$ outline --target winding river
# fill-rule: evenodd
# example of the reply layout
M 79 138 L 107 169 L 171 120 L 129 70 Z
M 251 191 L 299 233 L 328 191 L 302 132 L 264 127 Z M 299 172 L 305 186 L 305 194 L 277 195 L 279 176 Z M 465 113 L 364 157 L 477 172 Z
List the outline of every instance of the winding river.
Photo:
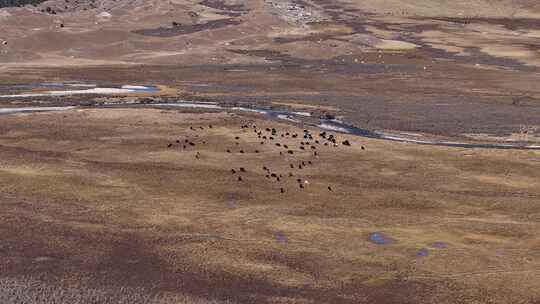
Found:
M 298 125 L 316 127 L 323 130 L 354 135 L 367 138 L 423 145 L 443 146 L 461 148 L 540 150 L 540 145 L 528 145 L 507 143 L 475 143 L 422 139 L 418 139 L 400 135 L 396 135 L 359 128 L 335 119 L 315 118 L 308 112 L 299 112 L 252 107 L 230 107 L 212 102 L 185 101 L 181 100 L 173 103 L 163 103 L 145 104 L 141 103 L 127 104 L 109 104 L 90 107 L 75 106 L 55 107 L 40 107 L 0 108 L 0 115 L 10 115 L 22 113 L 61 111 L 90 108 L 100 109 L 123 108 L 195 108 L 235 112 L 257 113 L 267 118 L 278 120 Z M 101 88 L 93 84 L 61 84 L 53 84 L 23 85 L 19 88 L 59 88 L 74 87 L 70 90 L 58 90 L 7 95 L 0 95 L 0 98 L 20 98 L 50 96 L 65 96 L 81 94 L 98 95 L 141 93 L 151 93 L 159 91 L 155 86 L 134 86 L 126 85 L 116 88 Z

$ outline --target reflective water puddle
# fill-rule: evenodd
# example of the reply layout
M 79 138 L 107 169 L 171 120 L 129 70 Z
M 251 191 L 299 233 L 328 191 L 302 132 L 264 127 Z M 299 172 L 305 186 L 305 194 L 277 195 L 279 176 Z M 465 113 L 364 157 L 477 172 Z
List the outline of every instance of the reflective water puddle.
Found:
M 369 240 L 374 243 L 378 245 L 385 245 L 397 243 L 398 242 L 394 239 L 390 237 L 378 232 L 374 232 L 369 235 Z

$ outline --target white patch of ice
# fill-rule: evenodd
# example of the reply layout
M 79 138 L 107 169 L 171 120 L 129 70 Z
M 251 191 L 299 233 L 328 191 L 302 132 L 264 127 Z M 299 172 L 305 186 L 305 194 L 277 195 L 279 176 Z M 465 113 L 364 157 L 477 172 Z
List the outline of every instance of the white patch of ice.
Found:
M 311 117 L 311 113 L 307 112 L 290 112 L 295 115 L 307 117 Z
M 230 109 L 234 110 L 248 112 L 258 113 L 261 114 L 268 114 L 268 112 L 263 110 L 247 108 L 243 107 L 233 107 Z
M 152 88 L 145 86 L 143 86 L 127 85 L 124 85 L 120 88 L 124 89 L 135 90 L 147 90 Z
M 177 103 L 173 104 L 150 104 L 150 106 L 163 106 L 176 107 L 195 108 L 217 109 L 222 109 L 222 107 L 218 105 L 214 104 L 200 103 Z
M 58 96 L 78 95 L 83 94 L 122 94 L 133 93 L 133 90 L 126 89 L 110 88 L 92 88 L 94 89 L 76 90 L 52 91 L 47 91 L 43 93 L 34 93 L 11 95 L 0 95 L 0 98 L 7 98 L 28 97 L 35 97 Z
M 10 95 L 0 95 L 0 98 L 10 98 L 35 97 L 58 96 L 80 95 L 82 94 L 108 95 L 117 94 L 125 94 L 136 93 L 141 90 L 151 89 L 149 87 L 139 86 L 127 86 L 127 85 L 120 88 L 96 88 L 76 90 L 65 90 L 51 91 L 47 91 L 40 93 L 33 93 Z
M 106 18 L 110 18 L 113 16 L 110 13 L 106 12 L 102 12 L 98 14 L 97 13 L 96 17 L 102 19 Z
M 12 14 L 7 11 L 3 9 L 0 9 L 0 20 L 3 19 L 4 19 L 8 18 L 12 16 Z
M 204 104 L 215 105 L 219 104 L 217 102 L 203 101 L 184 100 L 177 100 L 176 103 L 185 103 L 200 104 Z
M 420 140 L 409 138 L 397 136 L 389 135 L 381 135 L 381 139 L 400 141 L 400 142 L 411 143 L 423 144 L 436 145 L 470 145 L 466 143 L 450 141 L 434 141 Z M 519 147 L 511 144 L 510 144 L 496 144 L 496 146 L 501 147 L 516 148 Z M 524 148 L 532 149 L 536 149 L 540 148 L 540 146 L 528 145 L 530 146 L 524 146 Z M 469 144 L 472 146 L 474 146 L 474 144 Z
M 68 83 L 64 85 L 67 85 L 65 86 L 76 87 L 81 87 L 94 88 L 98 86 L 95 84 L 91 84 L 75 83 Z
M 12 114 L 30 112 L 37 112 L 58 111 L 62 111 L 67 110 L 74 109 L 77 107 L 73 106 L 67 106 L 63 107 L 31 107 L 9 108 L 0 108 L 0 114 Z
M 343 127 L 338 126 L 330 124 L 323 123 L 317 126 L 319 127 L 319 128 L 327 130 L 340 132 L 345 133 L 349 133 L 351 132 L 347 129 Z
M 279 114 L 278 113 L 277 118 L 280 119 L 293 122 L 298 123 L 301 121 L 294 119 L 287 115 L 283 114 Z
M 381 138 L 384 139 L 399 141 L 405 142 L 416 143 L 428 144 L 433 143 L 433 142 L 421 140 L 411 139 L 397 136 L 385 135 L 381 135 Z

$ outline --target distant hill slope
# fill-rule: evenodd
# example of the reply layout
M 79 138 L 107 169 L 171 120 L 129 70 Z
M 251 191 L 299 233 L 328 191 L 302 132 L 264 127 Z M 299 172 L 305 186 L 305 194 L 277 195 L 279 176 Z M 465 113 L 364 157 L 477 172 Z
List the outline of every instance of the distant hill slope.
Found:
M 388 14 L 406 16 L 415 16 L 419 17 L 423 16 L 484 17 L 530 17 L 534 15 L 540 14 L 540 1 L 536 0 L 454 0 L 450 1 L 446 0 L 352 0 L 347 2 L 352 6 L 371 12 L 378 14 Z
M 15 7 L 22 6 L 30 4 L 31 5 L 36 5 L 46 1 L 44 0 L 0 0 L 0 8 L 9 7 Z

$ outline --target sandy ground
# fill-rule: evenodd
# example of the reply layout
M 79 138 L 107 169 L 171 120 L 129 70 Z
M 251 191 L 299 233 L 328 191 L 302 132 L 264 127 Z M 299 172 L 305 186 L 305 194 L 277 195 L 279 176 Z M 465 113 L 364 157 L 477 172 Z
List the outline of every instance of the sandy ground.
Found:
M 119 296 L 106 290 L 112 286 L 123 287 L 137 299 L 148 299 L 148 295 L 253 303 L 484 303 L 533 302 L 540 298 L 537 222 L 540 182 L 538 152 L 449 149 L 336 136 L 338 146 L 325 145 L 317 130 L 308 130 L 314 139 L 303 139 L 304 129 L 247 116 L 217 112 L 208 114 L 146 109 L 108 109 L 0 116 L 1 252 L 2 275 L 15 281 L 38 280 L 53 293 L 59 281 L 66 290 L 88 288 L 107 299 Z M 390 245 L 378 245 L 369 239 L 375 231 L 392 240 Z M 266 128 L 275 128 L 274 141 Z M 306 151 L 299 149 L 309 140 Z M 352 146 L 341 144 L 347 138 Z

